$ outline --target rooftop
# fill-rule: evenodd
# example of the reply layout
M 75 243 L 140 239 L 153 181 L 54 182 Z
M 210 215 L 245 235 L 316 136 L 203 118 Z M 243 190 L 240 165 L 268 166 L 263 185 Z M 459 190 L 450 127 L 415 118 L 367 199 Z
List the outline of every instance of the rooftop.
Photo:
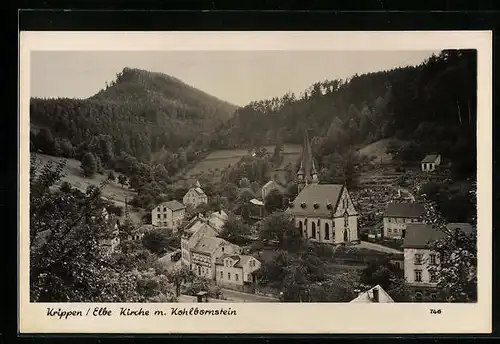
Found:
M 372 303 L 376 302 L 385 303 L 391 303 L 395 301 L 391 298 L 391 296 L 379 285 L 377 285 L 360 294 L 356 298 L 349 302 L 354 303 Z M 379 294 L 378 298 L 379 297 L 378 301 L 373 300 L 373 291 L 374 289 L 378 289 Z
M 422 163 L 432 163 L 436 161 L 439 156 L 439 154 L 430 154 L 426 156 L 425 157 L 421 162 Z
M 170 201 L 164 202 L 158 205 L 159 206 L 163 206 L 172 210 L 172 211 L 176 211 L 187 208 L 185 206 L 185 205 L 176 200 L 174 200 Z
M 399 202 L 395 203 L 389 203 L 385 212 L 384 213 L 384 217 L 390 217 L 411 218 L 416 218 L 420 217 L 424 213 L 425 209 L 423 205 L 418 203 L 402 203 Z
M 442 239 L 447 237 L 448 234 L 440 230 L 435 228 L 430 224 L 408 224 L 406 230 L 404 239 L 403 248 L 426 248 L 431 242 Z M 466 223 L 449 223 L 447 226 L 448 229 L 453 229 L 458 228 L 467 234 L 471 233 L 473 229 L 471 225 Z
M 216 237 L 202 236 L 196 245 L 193 249 L 193 251 L 194 251 L 207 254 L 211 254 L 215 252 L 217 248 L 221 246 L 221 245 L 228 244 L 226 240 L 219 238 Z
M 316 185 L 309 185 L 302 190 L 292 203 L 294 204 L 286 210 L 286 213 L 294 215 L 329 216 L 336 208 L 343 189 L 343 185 L 337 184 L 318 184 Z M 329 204 L 331 205 L 331 209 L 327 209 Z M 306 207 L 301 207 L 303 202 Z

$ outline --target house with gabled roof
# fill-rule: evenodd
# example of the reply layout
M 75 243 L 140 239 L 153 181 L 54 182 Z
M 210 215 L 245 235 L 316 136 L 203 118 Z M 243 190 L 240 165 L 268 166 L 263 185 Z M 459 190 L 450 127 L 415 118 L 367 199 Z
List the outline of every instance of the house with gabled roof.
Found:
M 261 262 L 254 257 L 248 255 L 234 254 L 229 254 L 225 253 L 216 261 L 215 266 L 216 268 L 215 277 L 217 284 L 223 287 L 245 291 L 245 286 L 250 286 L 257 280 L 254 274 L 261 266 Z
M 437 277 L 433 271 L 432 267 L 440 264 L 440 258 L 438 253 L 433 249 L 432 244 L 438 240 L 444 239 L 456 229 L 468 234 L 472 233 L 473 229 L 471 225 L 467 223 L 451 223 L 447 224 L 448 233 L 442 230 L 435 228 L 432 224 L 416 223 L 412 223 L 407 226 L 402 247 L 404 251 L 404 273 L 406 284 L 412 289 L 412 297 L 414 301 L 435 301 L 439 299 L 439 291 L 437 288 Z
M 194 187 L 190 188 L 187 192 L 183 197 L 183 201 L 184 205 L 189 206 L 195 208 L 202 204 L 207 204 L 208 202 L 208 197 L 203 190 L 198 180 L 194 186 Z
M 379 285 L 377 285 L 363 292 L 360 292 L 357 297 L 353 299 L 350 303 L 393 303 L 394 301 L 390 295 Z
M 440 154 L 434 153 L 432 154 L 426 155 L 422 161 L 421 162 L 421 167 L 422 171 L 427 172 L 431 172 L 435 170 L 437 166 L 441 165 L 441 158 Z
M 237 254 L 241 253 L 241 249 L 239 246 L 232 244 L 221 238 L 209 236 L 202 236 L 191 250 L 191 270 L 198 276 L 210 279 L 215 279 L 215 264 L 218 258 L 219 258 L 224 254 Z
M 408 224 L 413 223 L 420 223 L 425 210 L 424 206 L 422 204 L 410 202 L 392 202 L 388 204 L 383 216 L 383 231 L 384 237 L 394 239 L 401 239 Z
M 157 227 L 164 227 L 171 230 L 175 232 L 181 224 L 184 218 L 186 209 L 185 205 L 175 200 L 171 200 L 160 204 L 153 208 L 152 213 L 152 224 Z

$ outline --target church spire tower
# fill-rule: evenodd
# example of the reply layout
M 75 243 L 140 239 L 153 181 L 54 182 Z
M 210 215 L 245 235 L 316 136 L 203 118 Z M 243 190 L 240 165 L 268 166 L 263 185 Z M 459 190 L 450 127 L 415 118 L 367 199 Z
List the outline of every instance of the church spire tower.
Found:
M 310 144 L 308 134 L 308 129 L 305 130 L 301 162 L 300 167 L 297 173 L 297 178 L 298 190 L 299 194 L 307 185 L 312 184 L 319 184 L 319 178 L 318 174 L 312 154 L 312 150 Z

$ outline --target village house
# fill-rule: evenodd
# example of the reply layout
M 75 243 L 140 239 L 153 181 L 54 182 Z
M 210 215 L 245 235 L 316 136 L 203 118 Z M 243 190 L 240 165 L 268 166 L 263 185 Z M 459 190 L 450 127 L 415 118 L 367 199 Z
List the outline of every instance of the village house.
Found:
M 431 172 L 435 170 L 437 166 L 439 166 L 441 162 L 441 156 L 438 154 L 428 154 L 421 162 L 421 168 L 423 172 Z
M 145 234 L 153 230 L 154 228 L 154 226 L 153 225 L 145 224 L 133 230 L 132 231 L 128 237 L 129 240 L 139 241 L 142 240 Z
M 255 219 L 253 220 L 258 220 L 262 219 L 265 215 L 266 214 L 265 210 L 265 206 L 264 202 L 255 198 L 254 198 L 249 201 L 250 203 L 249 208 L 250 206 L 250 218 Z
M 208 198 L 204 191 L 201 188 L 199 181 L 197 181 L 194 187 L 189 189 L 187 193 L 184 195 L 183 200 L 184 205 L 189 206 L 195 208 L 202 204 L 207 204 L 208 202 Z
M 183 265 L 191 268 L 192 249 L 197 245 L 200 239 L 204 236 L 216 237 L 219 233 L 228 218 L 227 214 L 221 210 L 211 214 L 209 217 L 204 217 L 201 213 L 191 219 L 187 225 L 182 229 L 181 242 L 181 260 Z
M 250 292 L 256 279 L 253 273 L 259 269 L 261 265 L 261 262 L 255 258 L 247 255 L 229 254 L 225 253 L 216 261 L 215 266 L 216 268 L 215 277 L 217 284 L 224 288 L 235 289 L 241 291 Z
M 395 301 L 391 297 L 380 285 L 377 285 L 364 292 L 360 292 L 357 297 L 349 303 L 392 303 Z
M 152 224 L 157 227 L 164 227 L 170 229 L 175 232 L 182 222 L 185 215 L 185 211 L 186 209 L 185 205 L 175 200 L 161 203 L 152 210 Z
M 237 254 L 241 253 L 241 248 L 238 246 L 230 243 L 224 239 L 210 236 L 202 236 L 191 250 L 191 270 L 198 276 L 207 278 L 213 280 L 215 279 L 215 264 L 218 258 L 219 258 L 224 254 Z
M 432 266 L 440 264 L 440 259 L 439 254 L 433 250 L 431 246 L 433 242 L 444 238 L 448 235 L 440 230 L 436 229 L 430 224 L 413 223 L 415 224 L 408 224 L 404 237 L 403 250 L 404 248 L 404 274 L 407 285 L 412 289 L 412 301 L 437 301 L 439 298 L 439 290 L 436 288 L 437 284 L 437 277 L 432 270 Z M 457 228 L 466 233 L 472 233 L 472 225 L 465 223 L 451 223 L 447 225 L 449 230 Z
M 319 184 L 319 178 L 315 166 L 310 145 L 306 130 L 302 158 L 300 167 L 297 173 L 297 183 L 299 187 L 299 193 L 293 202 L 290 202 L 288 208 L 285 212 L 293 217 L 296 225 L 303 237 L 312 241 L 323 243 L 336 244 L 345 244 L 355 242 L 359 242 L 358 233 L 358 213 L 355 208 L 347 188 L 342 185 L 336 184 Z
M 383 216 L 383 233 L 384 237 L 394 239 L 401 239 L 406 228 L 409 223 L 417 223 L 421 222 L 421 218 L 425 210 L 422 204 L 407 202 L 393 202 L 388 204 Z

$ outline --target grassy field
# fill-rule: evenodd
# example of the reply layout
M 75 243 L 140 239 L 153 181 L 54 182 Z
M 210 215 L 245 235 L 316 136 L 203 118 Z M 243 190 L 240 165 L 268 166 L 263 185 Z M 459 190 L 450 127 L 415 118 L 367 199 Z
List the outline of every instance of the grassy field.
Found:
M 64 170 L 64 176 L 61 181 L 67 181 L 74 187 L 82 191 L 85 191 L 89 185 L 98 185 L 107 179 L 108 170 L 103 174 L 97 174 L 91 179 L 84 177 L 78 160 L 55 157 L 43 154 L 37 154 L 37 158 L 42 164 L 51 161 L 55 164 L 61 160 L 66 160 L 66 164 Z M 125 207 L 125 199 L 131 200 L 135 194 L 135 192 L 127 188 L 127 186 L 123 187 L 116 182 L 109 182 L 103 189 L 103 197 L 108 200 L 123 208 Z M 130 216 L 133 221 L 139 223 L 143 213 L 142 209 L 130 210 Z
M 202 175 L 216 179 L 220 177 L 223 170 L 230 165 L 236 164 L 244 155 L 248 154 L 248 149 L 228 149 L 226 150 L 217 150 L 212 152 L 205 158 L 188 171 L 186 178 L 190 183 Z M 295 144 L 286 144 L 284 147 L 283 162 L 279 168 L 283 168 L 289 161 L 295 163 L 301 153 L 302 149 L 301 145 Z M 266 150 L 272 153 L 274 149 L 274 146 L 265 146 Z

